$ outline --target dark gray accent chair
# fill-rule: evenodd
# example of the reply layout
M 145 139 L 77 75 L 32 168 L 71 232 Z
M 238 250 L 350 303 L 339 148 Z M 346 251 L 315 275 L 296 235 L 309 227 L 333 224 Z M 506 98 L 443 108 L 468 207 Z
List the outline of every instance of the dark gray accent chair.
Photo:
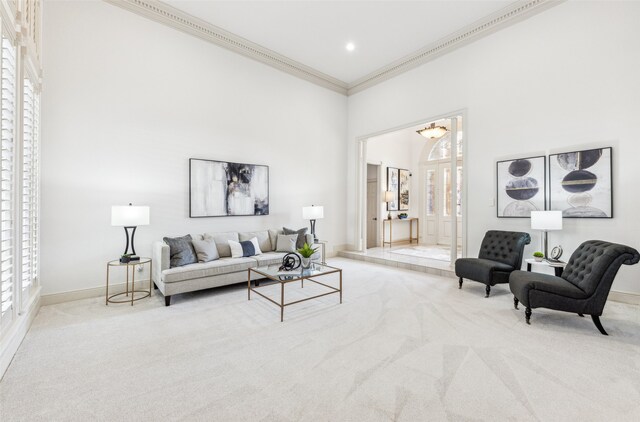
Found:
M 581 244 L 572 255 L 561 277 L 545 274 L 522 271 L 516 271 L 511 274 L 509 281 L 510 289 L 514 296 L 514 307 L 518 310 L 518 302 L 522 302 L 526 307 L 525 315 L 527 324 L 530 324 L 531 309 L 539 307 L 575 313 L 582 317 L 585 313 L 591 315 L 593 322 L 603 335 L 608 335 L 600 323 L 599 318 L 602 314 L 613 281 L 622 264 L 631 265 L 639 262 L 640 256 L 637 250 L 627 246 L 598 240 L 588 240 Z
M 459 279 L 459 288 L 462 288 L 464 278 L 480 282 L 486 285 L 486 298 L 490 295 L 491 287 L 499 283 L 508 283 L 510 272 L 521 269 L 523 252 L 525 245 L 529 244 L 531 239 L 529 233 L 491 230 L 487 232 L 482 242 L 478 258 L 460 258 L 455 261 L 455 272 Z

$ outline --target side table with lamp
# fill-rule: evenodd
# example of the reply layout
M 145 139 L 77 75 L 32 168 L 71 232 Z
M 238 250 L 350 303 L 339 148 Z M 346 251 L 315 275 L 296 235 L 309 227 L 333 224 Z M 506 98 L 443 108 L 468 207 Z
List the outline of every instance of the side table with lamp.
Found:
M 548 248 L 548 231 L 562 230 L 563 224 L 562 215 L 562 211 L 531 211 L 531 229 L 536 230 L 542 230 L 542 243 L 544 260 L 540 261 L 533 259 L 526 259 L 527 267 L 527 271 L 532 271 L 532 265 L 540 265 L 553 268 L 556 276 L 561 276 L 566 264 L 558 259 L 561 254 L 561 248 L 557 247 L 553 250 L 560 249 L 560 254 L 551 257 Z

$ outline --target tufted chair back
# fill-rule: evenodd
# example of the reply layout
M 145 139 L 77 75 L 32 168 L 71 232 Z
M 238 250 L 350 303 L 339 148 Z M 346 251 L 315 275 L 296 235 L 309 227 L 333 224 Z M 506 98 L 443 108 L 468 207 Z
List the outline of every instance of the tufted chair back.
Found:
M 503 263 L 511 266 L 517 270 L 521 269 L 524 246 L 530 243 L 531 239 L 529 233 L 491 230 L 486 233 L 481 245 L 479 256 L 480 259 L 486 259 Z
M 588 240 L 581 244 L 572 255 L 561 277 L 590 295 L 604 295 L 602 302 L 603 307 L 614 278 L 621 265 L 632 265 L 638 263 L 640 259 L 640 255 L 637 250 L 627 246 L 598 240 Z

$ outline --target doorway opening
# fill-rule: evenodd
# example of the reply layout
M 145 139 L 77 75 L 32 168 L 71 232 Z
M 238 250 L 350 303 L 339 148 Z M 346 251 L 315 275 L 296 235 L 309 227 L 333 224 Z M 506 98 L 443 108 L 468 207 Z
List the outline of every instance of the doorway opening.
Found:
M 466 148 L 464 111 L 410 124 L 403 127 L 358 139 L 358 219 L 356 231 L 357 250 L 352 253 L 371 257 L 373 261 L 381 263 L 380 258 L 396 266 L 400 262 L 432 268 L 450 268 L 457 258 L 464 255 L 466 238 L 465 173 L 464 152 Z M 420 133 L 424 128 L 438 127 L 441 133 Z

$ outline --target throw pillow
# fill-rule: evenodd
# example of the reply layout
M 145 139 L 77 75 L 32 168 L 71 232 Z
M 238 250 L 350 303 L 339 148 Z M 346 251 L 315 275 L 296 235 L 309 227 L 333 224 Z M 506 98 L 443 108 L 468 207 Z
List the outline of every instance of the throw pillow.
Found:
M 231 240 L 228 241 L 229 243 L 232 258 L 249 257 L 261 254 L 261 252 L 257 238 L 254 237 L 250 240 L 246 241 L 238 242 Z
M 297 234 L 296 248 L 299 249 L 303 247 L 306 242 L 306 238 L 305 236 L 307 231 L 306 227 L 298 230 L 294 230 L 283 227 L 283 231 L 285 235 L 292 235 Z
M 288 235 L 281 234 L 277 236 L 276 248 L 276 252 L 296 252 L 296 242 L 298 234 Z
M 189 234 L 185 236 L 175 238 L 163 237 L 164 242 L 168 244 L 170 249 L 170 268 L 182 266 L 198 262 L 192 242 L 192 238 Z
M 219 254 L 216 245 L 215 240 L 209 237 L 202 240 L 192 239 L 192 243 L 196 253 L 199 262 L 207 262 L 219 259 Z

